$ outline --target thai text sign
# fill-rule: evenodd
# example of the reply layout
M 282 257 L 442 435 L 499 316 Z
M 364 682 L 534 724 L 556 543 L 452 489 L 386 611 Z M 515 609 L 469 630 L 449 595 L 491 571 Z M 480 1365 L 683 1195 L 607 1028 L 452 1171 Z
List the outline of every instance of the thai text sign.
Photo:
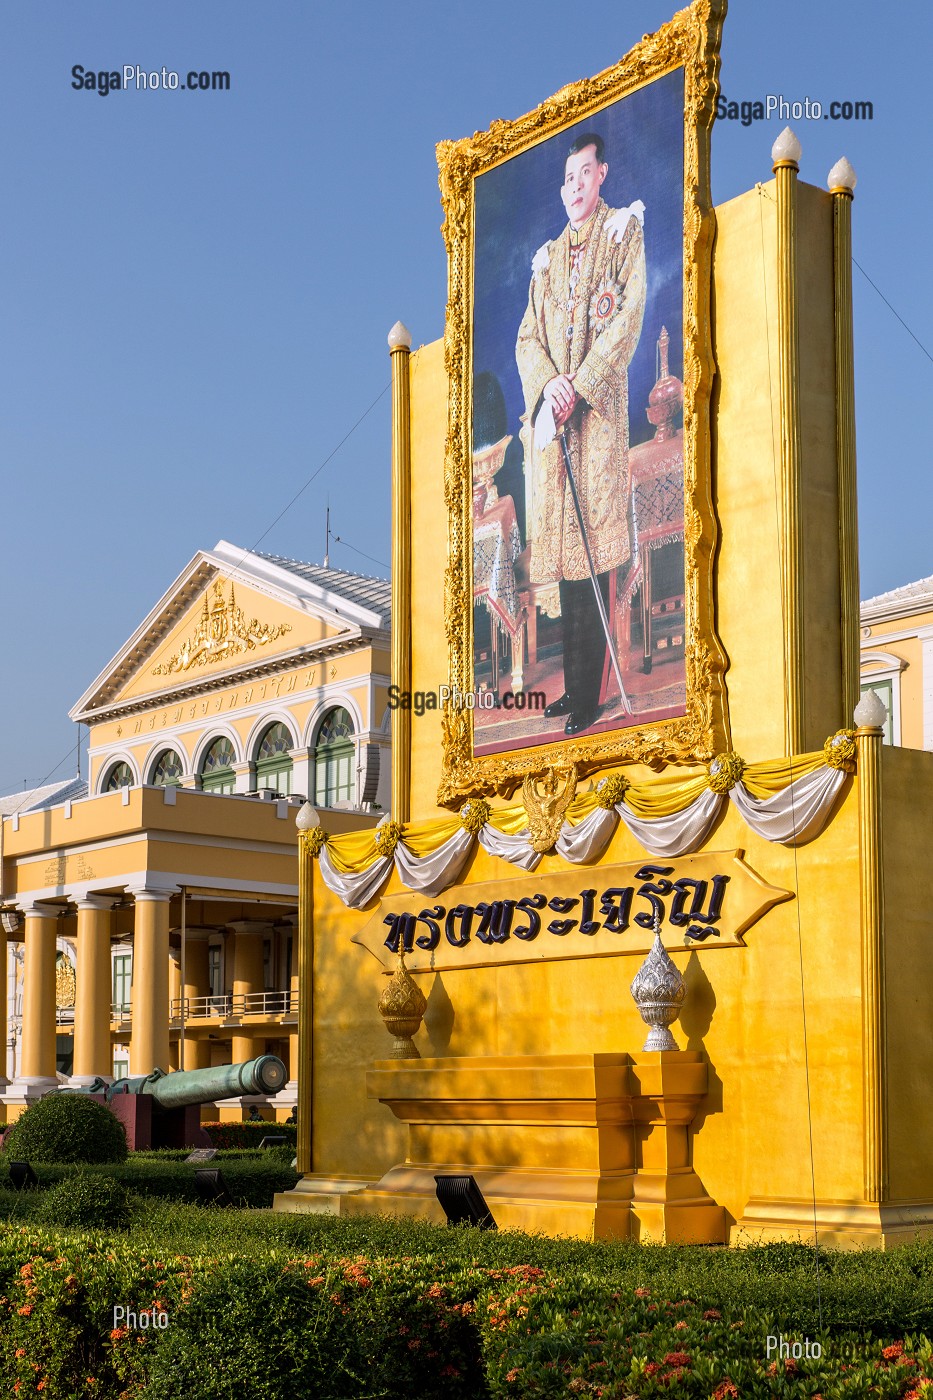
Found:
M 389 967 L 401 948 L 412 971 L 646 952 L 651 945 L 656 919 L 666 948 L 742 946 L 746 930 L 776 904 L 792 897 L 791 892 L 767 884 L 744 862 L 740 850 L 664 859 L 648 857 L 640 863 L 517 877 L 453 888 L 434 899 L 410 892 L 386 897 L 355 940 Z

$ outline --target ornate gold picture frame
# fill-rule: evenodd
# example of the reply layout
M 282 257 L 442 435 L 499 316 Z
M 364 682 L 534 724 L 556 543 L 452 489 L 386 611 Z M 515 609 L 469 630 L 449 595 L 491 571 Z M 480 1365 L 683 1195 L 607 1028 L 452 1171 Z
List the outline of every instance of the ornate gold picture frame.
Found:
M 523 747 L 476 753 L 475 710 L 449 700 L 444 717 L 443 775 L 437 800 L 449 805 L 474 794 L 509 794 L 520 784 L 550 770 L 573 771 L 575 777 L 624 760 L 660 766 L 705 761 L 729 745 L 724 679 L 725 658 L 714 628 L 713 558 L 718 534 L 711 494 L 709 404 L 714 369 L 709 314 L 713 219 L 709 188 L 710 131 L 718 92 L 719 46 L 727 0 L 697 0 L 601 75 L 567 86 L 528 115 L 511 122 L 496 121 L 487 132 L 437 146 L 450 275 L 444 351 L 450 393 L 445 465 L 445 497 L 449 521 L 448 564 L 445 582 L 445 620 L 448 643 L 450 691 L 454 697 L 474 692 L 473 579 L 474 494 L 478 460 L 473 440 L 476 183 L 481 176 L 591 117 L 596 128 L 600 114 L 661 79 L 682 71 L 683 93 L 683 697 L 672 717 L 565 737 L 558 742 L 526 742 Z M 606 306 L 613 309 L 611 284 Z

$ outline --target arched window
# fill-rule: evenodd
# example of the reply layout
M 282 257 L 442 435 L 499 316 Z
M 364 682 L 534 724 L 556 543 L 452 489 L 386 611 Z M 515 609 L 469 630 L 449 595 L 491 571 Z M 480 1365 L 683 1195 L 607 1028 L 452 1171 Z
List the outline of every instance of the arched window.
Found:
M 235 752 L 231 741 L 225 736 L 220 736 L 209 747 L 202 762 L 200 775 L 202 789 L 208 792 L 230 794 L 234 793 L 235 777 L 232 766 L 235 761 Z
M 271 789 L 288 795 L 292 788 L 292 773 L 293 765 L 290 752 L 293 740 L 289 731 L 283 723 L 277 721 L 267 728 L 262 735 L 256 752 L 255 785 L 257 789 Z
M 176 786 L 180 785 L 184 769 L 182 761 L 177 752 L 171 749 L 165 749 L 159 753 L 151 769 L 150 785 L 165 787 Z
M 134 780 L 132 770 L 126 762 L 121 761 L 117 763 L 110 769 L 103 787 L 103 792 L 110 792 L 133 786 Z
M 315 781 L 315 804 L 319 807 L 331 807 L 342 801 L 353 802 L 355 790 L 354 773 L 355 747 L 353 740 L 353 727 L 350 715 L 344 708 L 335 708 L 326 715 L 319 728 L 314 751 Z

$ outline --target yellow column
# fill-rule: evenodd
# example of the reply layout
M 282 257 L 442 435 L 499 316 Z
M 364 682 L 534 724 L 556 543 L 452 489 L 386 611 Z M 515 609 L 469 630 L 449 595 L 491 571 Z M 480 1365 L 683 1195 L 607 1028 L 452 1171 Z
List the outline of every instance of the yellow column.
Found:
M 0 972 L 2 972 L 2 992 L 0 992 L 0 1093 L 9 1083 L 7 1072 L 8 1019 L 9 1013 L 9 949 L 7 935 L 4 929 L 0 925 Z
M 157 1067 L 167 1070 L 169 1063 L 169 923 L 171 891 L 145 888 L 128 890 L 135 900 L 135 917 L 131 1003 L 132 1007 L 132 1024 L 130 1054 L 130 1075 L 147 1074 Z
M 24 975 L 21 1067 L 20 1082 L 37 1091 L 57 1086 L 56 1071 L 56 994 L 55 977 L 57 924 L 60 911 L 57 907 L 36 902 L 21 906 L 25 917 L 24 942 Z
M 868 691 L 854 711 L 856 729 L 859 818 L 860 906 L 862 957 L 864 1152 L 864 1193 L 866 1202 L 883 1203 L 888 1195 L 888 1177 L 885 1114 L 885 1080 L 884 895 L 882 861 L 881 771 L 884 707 L 876 695 Z
M 210 1067 L 210 1042 L 204 1039 L 194 1038 L 192 1033 L 197 1027 L 198 1019 L 191 1016 L 192 1010 L 204 1007 L 201 999 L 209 995 L 208 949 L 209 943 L 209 930 L 188 927 L 186 931 L 185 975 L 183 994 L 188 1003 L 188 1019 L 186 1023 L 185 1054 L 185 1070 Z
M 232 988 L 234 1000 L 233 1007 L 234 1018 L 261 1011 L 261 1005 L 251 1005 L 243 1000 L 263 991 L 263 941 L 266 936 L 272 936 L 272 926 L 268 924 L 243 921 L 230 925 L 234 935 Z M 248 1061 L 260 1053 L 254 1034 L 242 1028 L 239 1034 L 233 1031 L 231 1045 L 232 1064 Z
M 776 185 L 777 216 L 778 312 L 782 528 L 781 547 L 785 690 L 785 753 L 789 755 L 804 751 L 804 621 L 800 508 L 801 440 L 800 436 L 797 244 L 797 179 L 800 144 L 787 127 L 772 147 Z
M 311 1173 L 313 1164 L 313 1016 L 314 996 L 313 967 L 314 956 L 313 933 L 313 860 L 308 843 L 314 832 L 299 828 L 299 912 L 298 935 L 298 1081 L 297 1104 L 298 1121 L 297 1134 L 297 1170 L 303 1174 Z
M 410 353 L 411 334 L 401 322 L 397 322 L 388 335 L 392 372 L 392 639 L 391 670 L 393 683 L 404 691 L 411 690 L 411 610 L 410 603 L 411 555 Z M 395 708 L 391 715 L 392 763 L 391 809 L 395 820 L 406 823 L 410 816 L 410 771 L 411 713 L 409 709 Z
M 851 209 L 856 177 L 847 160 L 836 162 L 829 174 L 828 183 L 833 199 L 833 229 L 836 435 L 839 511 L 839 549 L 843 690 L 843 716 L 848 717 L 858 702 L 860 690 L 860 637 L 858 533 L 854 393 L 854 357 L 853 353 Z
M 112 1079 L 112 1061 L 110 1031 L 112 988 L 111 943 L 111 913 L 115 900 L 108 897 L 89 895 L 77 901 L 77 950 L 74 1040 L 73 1083 L 88 1083 L 98 1076 Z

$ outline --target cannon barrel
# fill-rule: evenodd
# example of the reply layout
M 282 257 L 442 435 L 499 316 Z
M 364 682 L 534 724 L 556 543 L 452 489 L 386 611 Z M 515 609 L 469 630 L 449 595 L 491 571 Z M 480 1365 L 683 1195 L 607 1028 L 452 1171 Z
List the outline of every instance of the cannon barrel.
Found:
M 287 1078 L 286 1065 L 275 1055 L 263 1055 L 251 1061 L 190 1071 L 177 1071 L 167 1074 L 157 1071 L 145 1077 L 118 1080 L 109 1090 L 108 1099 L 120 1093 L 151 1095 L 162 1108 L 179 1108 L 244 1095 L 277 1093 L 285 1084 Z

